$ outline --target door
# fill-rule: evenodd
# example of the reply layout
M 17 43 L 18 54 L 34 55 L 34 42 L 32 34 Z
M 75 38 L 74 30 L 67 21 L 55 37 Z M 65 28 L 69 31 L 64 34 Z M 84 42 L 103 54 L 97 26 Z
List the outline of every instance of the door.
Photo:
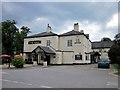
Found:
M 50 56 L 48 54 L 46 57 L 47 65 L 51 64 L 50 63 Z

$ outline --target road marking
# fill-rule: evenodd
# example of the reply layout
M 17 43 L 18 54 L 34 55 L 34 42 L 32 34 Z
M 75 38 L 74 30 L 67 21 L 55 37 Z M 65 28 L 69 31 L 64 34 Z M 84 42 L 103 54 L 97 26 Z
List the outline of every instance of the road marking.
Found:
M 100 70 L 111 70 L 109 69 L 97 69 Z
M 21 82 L 18 83 L 25 84 L 27 83 Z
M 0 74 L 9 74 L 6 72 L 0 72 Z
M 33 85 L 31 84 L 26 84 L 29 85 Z
M 0 79 L 1 80 L 7 82 L 15 83 L 19 83 L 28 85 L 32 85 L 33 84 L 21 82 L 9 80 L 4 79 Z
M 107 86 L 108 85 L 118 86 L 118 83 L 112 82 L 107 82 Z
M 39 87 L 46 88 L 53 88 L 51 87 L 42 85 Z
M 3 79 L 0 79 L 2 81 L 14 83 L 19 83 L 27 85 L 32 85 L 34 84 L 28 83 L 27 83 L 15 81 Z M 42 85 L 39 86 L 42 88 L 51 88 L 53 87 Z
M 12 82 L 9 80 L 3 80 L 1 81 Z
M 14 83 L 20 83 L 17 81 L 11 81 Z

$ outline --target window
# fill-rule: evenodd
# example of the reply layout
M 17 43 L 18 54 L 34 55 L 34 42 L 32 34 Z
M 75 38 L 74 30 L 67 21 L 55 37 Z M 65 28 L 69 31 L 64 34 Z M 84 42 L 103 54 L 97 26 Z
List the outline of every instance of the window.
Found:
M 82 60 L 82 55 L 75 55 L 75 60 Z
M 81 44 L 80 39 L 76 39 L 75 45 L 76 44 L 80 44 L 80 42 Z
M 37 41 L 29 41 L 28 44 L 40 44 L 42 42 L 39 40 L 35 40 Z
M 76 42 L 80 42 L 80 40 L 78 39 L 76 39 Z
M 89 60 L 89 54 L 85 54 L 86 61 L 87 60 Z
M 47 40 L 47 46 L 50 46 L 50 42 L 51 44 L 50 40 Z
M 72 40 L 68 40 L 67 43 L 68 48 L 69 47 L 72 46 Z

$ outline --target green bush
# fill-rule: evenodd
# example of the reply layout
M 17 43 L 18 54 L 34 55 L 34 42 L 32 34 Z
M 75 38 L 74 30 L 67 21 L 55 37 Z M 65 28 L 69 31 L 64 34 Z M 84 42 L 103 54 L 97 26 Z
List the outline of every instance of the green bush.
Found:
M 115 64 L 120 63 L 120 45 L 116 44 L 114 45 L 110 48 L 110 49 L 108 53 L 108 55 L 110 59 L 112 64 Z
M 23 68 L 24 64 L 24 62 L 23 58 L 14 58 L 12 61 L 13 65 L 17 68 Z

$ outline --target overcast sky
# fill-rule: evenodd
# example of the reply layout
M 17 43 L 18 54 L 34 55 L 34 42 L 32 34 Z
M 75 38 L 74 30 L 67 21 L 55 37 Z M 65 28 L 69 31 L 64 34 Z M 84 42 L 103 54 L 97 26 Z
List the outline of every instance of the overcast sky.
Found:
M 29 35 L 31 35 L 47 31 L 47 24 L 50 24 L 51 28 L 52 26 L 52 31 L 58 34 L 64 33 L 68 31 L 73 30 L 73 24 L 77 22 L 79 23 L 79 29 L 84 31 L 85 34 L 90 34 L 90 40 L 93 41 L 98 41 L 102 39 L 100 38 L 107 37 L 108 37 L 112 39 L 113 40 L 115 35 L 118 33 L 118 2 L 48 2 L 50 3 L 46 2 L 2 2 L 2 17 L 3 21 L 6 20 L 16 20 L 17 22 L 17 27 L 19 28 L 24 25 L 29 27 L 32 33 Z

